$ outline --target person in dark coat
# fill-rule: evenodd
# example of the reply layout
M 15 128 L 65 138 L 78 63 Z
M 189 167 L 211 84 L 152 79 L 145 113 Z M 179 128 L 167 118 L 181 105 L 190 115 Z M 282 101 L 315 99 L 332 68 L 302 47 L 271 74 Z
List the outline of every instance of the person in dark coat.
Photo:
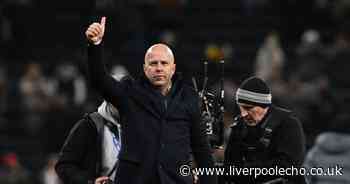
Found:
M 181 173 L 179 169 L 190 164 L 190 157 L 192 153 L 199 168 L 214 167 L 214 163 L 211 154 L 205 130 L 205 125 L 200 123 L 200 115 L 198 95 L 192 87 L 184 82 L 179 75 L 175 75 L 175 69 L 174 56 L 170 48 L 164 44 L 155 44 L 148 49 L 145 55 L 143 68 L 145 74 L 135 80 L 127 76 L 120 82 L 115 81 L 107 73 L 103 65 L 102 58 L 102 48 L 101 44 L 104 34 L 106 18 L 102 17 L 101 22 L 92 23 L 86 31 L 86 37 L 89 42 L 88 51 L 88 60 L 89 78 L 93 87 L 109 102 L 119 109 L 121 120 L 121 129 L 123 130 L 122 149 L 119 157 L 120 161 L 117 173 L 117 184 L 189 184 L 193 182 L 191 173 L 187 174 Z M 208 176 L 202 175 L 199 179 L 200 184 L 216 184 L 216 176 Z
M 271 102 L 272 96 L 269 88 L 265 82 L 261 79 L 256 77 L 251 77 L 242 82 L 236 93 L 236 102 L 239 107 L 240 113 L 235 119 L 231 127 L 231 134 L 225 152 L 225 159 L 224 164 L 226 169 L 233 168 L 236 170 L 243 169 L 258 168 L 261 172 L 266 174 L 255 175 L 255 171 L 248 174 L 238 173 L 229 175 L 226 179 L 228 182 L 241 184 L 242 183 L 247 183 L 251 184 L 268 182 L 275 183 L 287 183 L 302 184 L 306 182 L 303 175 L 289 177 L 290 173 L 282 174 L 273 171 L 269 168 L 282 168 L 286 170 L 288 168 L 300 168 L 303 162 L 305 153 L 305 140 L 304 135 L 300 121 L 288 110 L 274 106 Z M 268 172 L 264 171 L 271 170 Z
M 109 180 L 114 180 L 115 172 L 115 166 L 118 162 L 118 157 L 121 145 L 121 132 L 119 122 L 118 123 L 119 115 L 118 110 L 112 105 L 105 101 L 99 106 L 98 111 L 85 116 L 73 126 L 63 146 L 56 164 L 55 167 L 56 172 L 64 184 L 103 184 Z
M 317 174 L 312 174 L 305 176 L 309 184 L 329 184 L 327 183 L 335 184 L 350 183 L 350 159 L 349 161 L 350 153 L 350 116 L 347 112 L 345 113 L 341 113 L 336 116 L 334 120 L 330 123 L 330 127 L 324 132 L 318 135 L 316 139 L 315 143 L 312 148 L 308 152 L 304 161 L 304 165 L 309 171 L 313 168 L 318 168 Z M 322 167 L 322 170 L 318 169 Z

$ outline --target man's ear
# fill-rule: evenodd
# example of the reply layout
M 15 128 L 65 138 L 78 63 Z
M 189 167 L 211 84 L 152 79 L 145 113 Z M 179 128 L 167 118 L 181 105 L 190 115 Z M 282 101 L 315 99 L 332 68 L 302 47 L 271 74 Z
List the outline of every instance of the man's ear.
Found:
M 173 76 L 176 70 L 176 64 L 173 64 L 173 69 L 172 74 Z

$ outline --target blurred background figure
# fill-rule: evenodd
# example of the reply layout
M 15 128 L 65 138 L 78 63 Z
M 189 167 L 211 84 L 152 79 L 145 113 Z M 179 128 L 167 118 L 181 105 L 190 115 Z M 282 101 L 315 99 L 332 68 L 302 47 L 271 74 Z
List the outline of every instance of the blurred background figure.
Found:
M 163 32 L 162 32 L 160 36 L 160 42 L 163 43 L 164 43 L 172 47 L 175 47 L 177 43 L 177 38 L 175 33 L 173 33 L 175 32 L 171 30 L 167 30 Z
M 113 77 L 118 81 L 119 81 L 125 76 L 129 75 L 129 73 L 126 68 L 122 65 L 116 65 L 112 67 L 111 72 L 110 72 Z
M 206 59 L 212 61 L 221 61 L 219 60 L 223 59 L 223 54 L 220 48 L 217 44 L 213 43 L 208 43 L 206 46 L 205 53 Z
M 137 67 L 143 59 L 146 47 L 158 41 L 169 44 L 176 55 L 177 70 L 183 72 L 185 78 L 195 76 L 201 86 L 203 77 L 203 61 L 209 61 L 209 88 L 215 95 L 218 90 L 219 69 L 216 61 L 225 60 L 225 125 L 229 125 L 239 109 L 232 103 L 232 96 L 237 87 L 247 76 L 258 75 L 265 79 L 272 89 L 273 101 L 280 106 L 293 110 L 302 121 L 307 140 L 307 149 L 311 148 L 320 134 L 329 131 L 329 127 L 342 112 L 346 112 L 350 101 L 350 80 L 348 76 L 350 53 L 349 0 L 311 0 L 307 1 L 285 0 L 244 0 L 236 1 L 220 0 L 216 1 L 188 0 L 135 0 L 131 1 L 101 0 L 51 0 L 0 0 L 0 150 L 10 150 L 16 153 L 22 166 L 30 173 L 35 184 L 42 184 L 41 171 L 47 164 L 45 158 L 52 154 L 58 153 L 62 143 L 73 125 L 84 113 L 93 111 L 103 100 L 95 91 L 91 90 L 87 81 L 82 75 L 85 70 L 83 64 L 87 56 L 84 47 L 85 40 L 81 30 L 102 15 L 107 16 L 110 22 L 107 26 L 109 31 L 108 38 L 104 43 L 107 66 L 110 72 L 126 71 L 134 76 L 142 71 L 142 67 Z M 218 160 L 222 160 L 223 154 L 217 151 Z M 231 131 L 226 127 L 227 134 Z
M 39 134 L 45 120 L 43 117 L 45 117 L 45 113 L 49 111 L 50 101 L 50 90 L 47 77 L 43 74 L 42 69 L 39 63 L 32 62 L 34 63 L 29 63 L 25 69 L 25 71 L 19 82 L 19 88 L 22 101 L 21 105 L 23 114 L 26 120 L 24 123 L 24 127 L 29 135 L 35 135 Z
M 78 107 L 83 106 L 85 102 L 87 97 L 87 88 L 85 80 L 79 72 L 75 65 L 70 62 L 62 62 L 56 69 L 53 84 L 53 88 L 55 98 L 57 99 L 56 104 L 62 108 L 66 108 L 74 106 Z
M 256 76 L 257 76 L 269 82 L 281 80 L 285 63 L 285 55 L 280 43 L 279 36 L 277 32 L 270 32 L 265 38 L 263 45 L 260 47 L 257 53 L 255 71 Z
M 285 104 L 288 97 L 288 87 L 284 79 L 284 75 L 286 60 L 284 51 L 280 42 L 280 38 L 278 32 L 273 31 L 267 34 L 261 47 L 258 49 L 255 64 L 255 75 L 260 78 L 266 81 L 266 82 L 270 87 L 274 95 L 274 101 L 280 105 L 280 101 Z
M 321 41 L 321 37 L 320 33 L 316 30 L 312 29 L 308 30 L 307 30 L 302 34 L 300 43 L 297 47 L 296 53 L 300 56 L 302 56 L 313 53 L 314 52 L 320 52 L 323 50 L 323 46 Z
M 47 79 L 42 72 L 42 69 L 39 63 L 31 63 L 29 64 L 28 64 L 25 72 L 20 81 L 19 87 L 20 89 L 23 100 L 23 108 L 25 108 L 25 110 L 38 112 L 47 110 L 48 106 L 49 89 Z
M 21 164 L 16 153 L 12 152 L 9 152 L 2 155 L 1 155 L 0 176 L 0 183 L 5 184 L 34 184 L 30 174 Z
M 346 183 L 350 182 L 349 167 L 350 169 L 350 161 L 347 159 L 350 155 L 350 115 L 347 113 L 343 113 L 345 114 L 338 115 L 332 123 L 327 131 L 323 133 L 318 136 L 313 147 L 309 151 L 305 160 L 304 166 L 308 169 L 315 168 L 323 168 L 324 171 L 327 172 L 327 168 L 334 168 L 334 170 L 329 169 L 328 174 L 322 175 L 324 174 L 316 175 L 312 176 L 310 175 L 306 177 L 309 183 L 310 184 L 323 184 L 330 183 L 335 184 Z M 335 166 L 342 168 L 341 172 L 342 176 L 335 172 Z
M 290 91 L 293 91 L 293 96 L 289 98 L 288 104 L 294 107 L 295 112 L 299 115 L 304 123 L 304 127 L 307 137 L 307 144 L 308 148 L 312 145 L 315 138 L 319 133 L 325 130 L 334 115 L 334 107 L 333 100 L 330 93 L 329 86 L 329 78 L 326 73 L 327 61 L 327 54 L 326 49 L 321 42 L 322 38 L 318 31 L 314 30 L 306 30 L 301 37 L 301 41 L 296 48 L 295 52 L 297 57 L 292 62 L 294 62 L 294 66 L 289 68 L 290 77 L 289 78 L 289 87 Z M 318 123 L 314 123 L 316 118 L 319 119 Z

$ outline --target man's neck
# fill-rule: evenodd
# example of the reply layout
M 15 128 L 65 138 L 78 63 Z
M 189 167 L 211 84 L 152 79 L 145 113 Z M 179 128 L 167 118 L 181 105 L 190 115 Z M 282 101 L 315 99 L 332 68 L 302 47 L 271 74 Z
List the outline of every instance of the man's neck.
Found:
M 170 84 L 168 85 L 167 86 L 160 89 L 161 94 L 164 96 L 165 96 L 169 93 L 172 86 L 172 83 L 168 83 Z

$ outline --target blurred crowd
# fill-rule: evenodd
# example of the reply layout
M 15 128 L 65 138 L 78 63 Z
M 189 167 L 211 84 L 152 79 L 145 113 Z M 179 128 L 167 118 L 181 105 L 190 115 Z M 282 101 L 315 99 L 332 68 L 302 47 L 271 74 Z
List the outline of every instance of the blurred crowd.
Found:
M 85 42 L 83 38 L 83 28 L 100 15 L 107 15 L 109 28 L 106 44 L 106 60 L 109 71 L 116 76 L 127 74 L 137 75 L 142 69 L 143 55 L 147 46 L 156 42 L 164 42 L 171 46 L 174 51 L 178 70 L 191 77 L 202 78 L 202 61 L 209 61 L 209 83 L 213 91 L 217 90 L 219 73 L 217 61 L 225 60 L 225 99 L 226 108 L 225 124 L 229 124 L 237 110 L 233 100 L 234 91 L 243 78 L 254 74 L 266 80 L 272 88 L 273 103 L 289 108 L 296 112 L 300 118 L 307 137 L 307 150 L 313 146 L 318 135 L 329 130 L 341 119 L 342 122 L 350 120 L 346 105 L 350 102 L 350 81 L 347 75 L 350 64 L 350 26 L 349 22 L 350 4 L 347 0 L 280 1 L 276 0 L 242 0 L 234 3 L 222 0 L 212 2 L 177 0 L 143 0 L 121 1 L 111 0 L 70 2 L 66 1 L 56 1 L 52 4 L 42 0 L 2 0 L 0 6 L 0 183 L 5 184 L 35 183 L 52 184 L 60 184 L 53 168 L 60 148 L 71 127 L 86 112 L 93 112 L 102 99 L 90 89 L 88 81 L 85 77 Z M 261 20 L 268 21 L 266 25 L 258 25 Z

